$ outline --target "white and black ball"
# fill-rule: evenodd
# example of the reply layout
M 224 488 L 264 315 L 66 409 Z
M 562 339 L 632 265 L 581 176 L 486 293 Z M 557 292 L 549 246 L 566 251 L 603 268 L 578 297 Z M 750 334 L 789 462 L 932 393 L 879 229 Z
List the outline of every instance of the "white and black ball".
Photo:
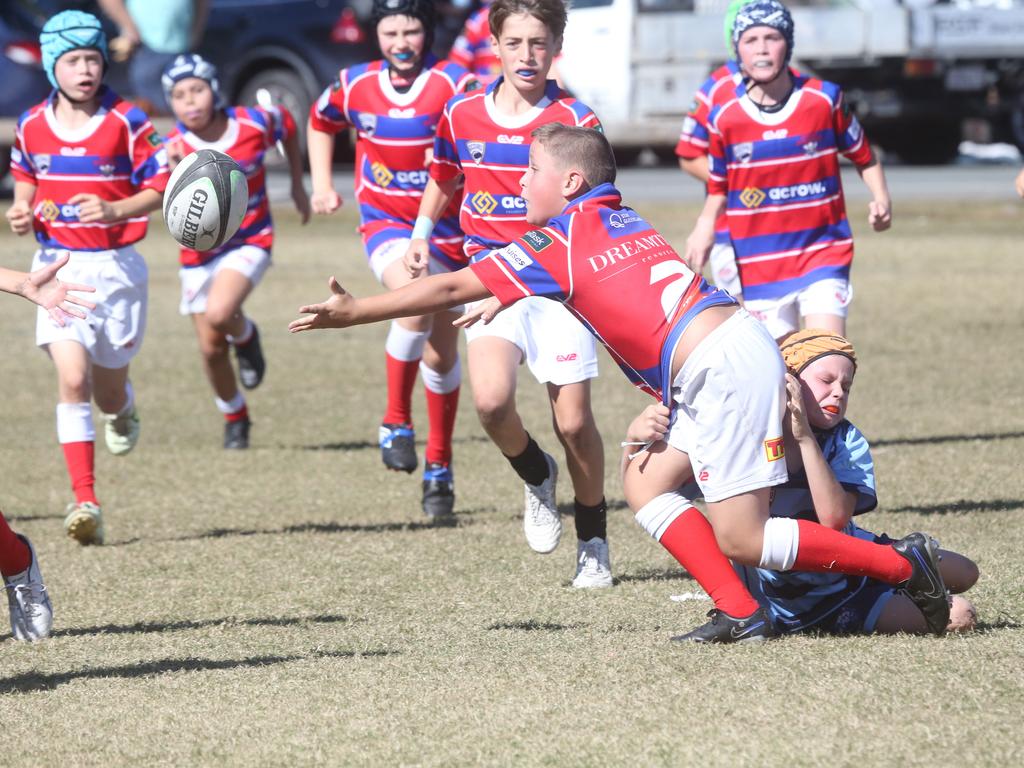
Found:
M 226 154 L 211 149 L 202 149 L 185 156 L 173 171 L 163 196 L 163 211 L 165 220 L 172 237 L 183 246 L 198 251 L 207 251 L 222 245 L 236 233 L 244 217 L 248 202 L 248 189 L 245 174 L 234 160 Z

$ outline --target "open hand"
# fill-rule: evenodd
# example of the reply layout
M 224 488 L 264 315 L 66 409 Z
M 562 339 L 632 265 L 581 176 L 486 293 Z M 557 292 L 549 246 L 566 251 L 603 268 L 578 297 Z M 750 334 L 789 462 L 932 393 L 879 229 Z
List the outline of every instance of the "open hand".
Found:
M 19 291 L 24 297 L 46 310 L 55 324 L 63 327 L 67 317 L 85 318 L 86 313 L 77 307 L 95 309 L 95 303 L 70 293 L 72 291 L 88 293 L 96 291 L 93 286 L 63 282 L 57 278 L 56 274 L 69 260 L 70 254 L 66 252 L 53 262 L 31 273 L 21 285 Z
M 289 331 L 293 333 L 304 331 L 329 328 L 342 328 L 353 324 L 355 299 L 341 287 L 332 275 L 327 282 L 333 294 L 322 303 L 300 307 L 299 312 L 308 316 L 294 320 L 289 325 Z
M 501 302 L 494 296 L 475 303 L 468 308 L 463 314 L 453 321 L 453 326 L 463 328 L 468 328 L 481 321 L 486 325 L 499 313 L 504 309 Z

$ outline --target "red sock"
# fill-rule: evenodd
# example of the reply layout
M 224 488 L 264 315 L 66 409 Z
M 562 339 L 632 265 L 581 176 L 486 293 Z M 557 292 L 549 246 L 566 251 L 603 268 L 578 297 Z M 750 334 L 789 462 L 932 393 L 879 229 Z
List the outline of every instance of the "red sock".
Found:
M 94 472 L 94 441 L 83 441 L 81 442 L 63 443 L 62 446 L 69 475 L 77 503 L 91 502 L 98 503 L 94 490 L 95 481 Z
M 425 461 L 449 464 L 452 458 L 452 438 L 459 397 L 460 388 L 456 387 L 453 391 L 444 394 L 436 393 L 428 389 L 425 390 L 429 425 L 429 429 L 425 451 Z
M 412 392 L 419 369 L 419 359 L 408 361 L 398 360 L 385 352 L 386 362 L 387 394 L 387 406 L 383 419 L 383 423 L 392 424 L 412 424 L 411 407 Z
M 4 516 L 0 512 L 0 575 L 9 576 L 20 573 L 28 568 L 31 562 L 31 553 L 26 543 L 11 530 Z
M 741 581 L 729 559 L 721 552 L 709 521 L 695 507 L 690 507 L 671 523 L 659 541 L 672 555 L 708 593 L 717 608 L 729 615 L 737 618 L 749 616 L 760 607 Z
M 799 544 L 793 570 L 820 572 L 833 571 L 850 575 L 865 575 L 889 584 L 897 584 L 910 577 L 912 570 L 910 563 L 891 547 L 856 538 L 806 520 L 798 520 Z
M 248 418 L 247 406 L 243 405 L 240 410 L 232 413 L 224 413 L 225 420 L 228 422 L 234 422 L 243 420 Z

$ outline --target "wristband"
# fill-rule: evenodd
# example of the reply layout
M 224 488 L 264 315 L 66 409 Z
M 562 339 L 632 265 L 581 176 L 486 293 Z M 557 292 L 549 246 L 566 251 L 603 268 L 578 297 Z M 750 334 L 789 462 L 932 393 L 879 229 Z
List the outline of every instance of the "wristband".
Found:
M 412 233 L 412 239 L 429 239 L 435 225 L 434 221 L 430 217 L 421 215 L 416 218 Z

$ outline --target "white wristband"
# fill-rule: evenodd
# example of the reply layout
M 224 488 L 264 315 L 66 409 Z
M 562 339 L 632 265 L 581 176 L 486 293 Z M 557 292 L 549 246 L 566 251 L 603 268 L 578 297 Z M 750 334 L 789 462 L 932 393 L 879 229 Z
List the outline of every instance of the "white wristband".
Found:
M 412 239 L 429 239 L 435 224 L 433 220 L 427 216 L 419 215 L 415 222 L 412 233 Z

